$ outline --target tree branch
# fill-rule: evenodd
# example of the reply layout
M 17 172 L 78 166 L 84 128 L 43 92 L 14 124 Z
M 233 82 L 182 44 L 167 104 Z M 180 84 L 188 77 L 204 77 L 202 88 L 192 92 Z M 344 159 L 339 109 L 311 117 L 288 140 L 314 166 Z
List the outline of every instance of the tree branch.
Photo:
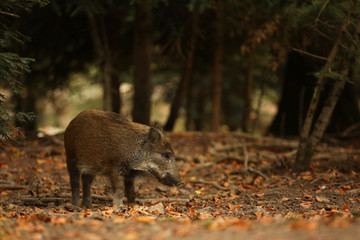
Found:
M 315 22 L 317 26 L 320 16 L 325 9 L 328 4 L 329 4 L 330 0 L 327 0 L 323 5 L 318 14 L 315 21 Z
M 227 187 L 223 187 L 216 183 L 216 182 L 202 180 L 198 180 L 196 181 L 190 181 L 190 183 L 197 184 L 207 184 L 211 185 L 220 190 L 227 191 L 231 189 Z
M 306 55 L 319 59 L 326 61 L 328 60 L 326 59 L 328 58 L 324 57 L 310 53 L 306 51 L 300 49 L 294 48 L 292 48 L 292 50 Z
M 0 14 L 1 14 L 13 17 L 18 18 L 20 18 L 20 16 L 16 14 L 11 13 L 2 11 L 0 9 Z

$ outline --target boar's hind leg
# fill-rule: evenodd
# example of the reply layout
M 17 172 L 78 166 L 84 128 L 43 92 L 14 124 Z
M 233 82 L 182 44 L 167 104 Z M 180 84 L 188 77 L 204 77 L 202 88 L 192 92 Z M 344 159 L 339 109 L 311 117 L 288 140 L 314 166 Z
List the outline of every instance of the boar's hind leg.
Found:
M 90 190 L 91 188 L 91 184 L 95 176 L 90 174 L 84 174 L 86 173 L 82 174 L 83 193 L 83 197 L 82 206 L 84 206 L 86 208 L 91 209 L 91 194 Z
M 128 204 L 133 203 L 135 203 L 135 199 L 134 182 L 134 177 L 126 177 L 124 181 L 126 195 L 127 197 L 127 202 Z
M 72 164 L 70 163 L 75 161 L 68 161 L 68 163 L 67 165 L 70 178 L 70 182 L 72 194 L 72 204 L 78 206 L 80 205 L 80 172 L 78 168 L 77 168 L 75 164 Z
M 123 206 L 124 187 L 124 181 L 123 177 L 115 173 L 113 174 L 111 174 L 110 179 L 112 187 L 113 195 L 114 195 L 113 204 L 119 207 Z

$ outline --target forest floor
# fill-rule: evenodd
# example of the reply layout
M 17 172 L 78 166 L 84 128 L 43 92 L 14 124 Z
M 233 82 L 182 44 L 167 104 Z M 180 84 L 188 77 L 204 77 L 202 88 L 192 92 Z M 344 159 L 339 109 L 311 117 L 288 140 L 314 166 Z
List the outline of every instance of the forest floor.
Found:
M 177 157 L 177 165 L 186 184 L 179 188 L 164 186 L 150 178 L 136 180 L 137 198 L 138 204 L 118 210 L 112 206 L 108 193 L 107 181 L 105 177 L 97 177 L 92 189 L 93 203 L 93 210 L 83 210 L 70 204 L 70 188 L 61 136 L 31 140 L 0 154 L 0 239 L 123 239 L 127 240 L 144 239 L 194 239 L 199 240 L 258 239 L 357 239 L 360 235 L 360 142 L 330 139 L 318 147 L 309 171 L 298 174 L 293 172 L 290 167 L 296 153 L 297 141 L 293 139 L 281 139 L 266 137 L 257 138 L 242 134 L 230 133 L 169 133 L 170 139 Z

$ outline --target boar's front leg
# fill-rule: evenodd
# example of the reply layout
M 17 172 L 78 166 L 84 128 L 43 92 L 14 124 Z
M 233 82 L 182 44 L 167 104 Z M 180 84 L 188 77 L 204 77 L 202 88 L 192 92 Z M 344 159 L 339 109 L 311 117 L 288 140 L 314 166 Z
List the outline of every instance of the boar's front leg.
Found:
M 134 177 L 132 176 L 126 176 L 124 182 L 126 195 L 127 199 L 127 203 L 129 204 L 131 203 L 135 203 L 135 198 L 134 181 Z
M 80 171 L 75 164 L 72 164 L 76 161 L 74 159 L 70 159 L 68 156 L 67 163 L 68 161 L 67 166 L 70 177 L 70 181 L 72 194 L 72 204 L 78 206 L 80 205 Z
M 124 187 L 124 178 L 118 174 L 114 173 L 110 175 L 110 181 L 112 186 L 113 196 L 114 194 L 113 204 L 117 206 L 118 208 L 123 206 Z
M 91 209 L 92 206 L 91 201 L 91 185 L 93 180 L 95 176 L 90 174 L 84 174 L 86 173 L 82 174 L 83 193 L 83 200 L 81 205 L 88 209 Z

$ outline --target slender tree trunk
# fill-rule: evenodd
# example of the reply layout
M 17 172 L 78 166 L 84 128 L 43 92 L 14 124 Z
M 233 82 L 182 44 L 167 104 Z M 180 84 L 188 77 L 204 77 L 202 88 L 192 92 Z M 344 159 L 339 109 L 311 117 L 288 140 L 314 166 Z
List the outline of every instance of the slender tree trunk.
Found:
M 112 65 L 111 58 L 108 56 L 106 56 L 106 57 L 103 68 L 103 110 L 108 111 L 112 111 L 112 81 L 111 77 Z
M 265 88 L 267 80 L 266 76 L 265 78 L 264 76 L 261 81 L 260 90 L 259 99 L 258 97 L 257 105 L 255 110 L 256 118 L 253 120 L 252 125 L 252 129 L 253 133 L 258 132 L 260 132 L 258 128 L 259 128 L 260 117 L 261 107 L 262 105 L 265 92 Z
M 196 97 L 196 116 L 192 119 L 194 119 L 194 125 L 193 127 L 195 131 L 199 131 L 204 130 L 205 108 L 206 104 L 205 97 L 202 90 L 200 90 L 198 95 Z
M 152 90 L 151 75 L 151 56 L 152 52 L 151 29 L 151 0 L 136 1 L 135 8 L 134 42 L 133 58 L 134 64 L 134 95 L 133 117 L 133 121 L 148 125 L 150 121 L 151 105 L 151 94 Z
M 102 64 L 102 62 L 104 58 L 103 44 L 101 40 L 100 32 L 98 27 L 96 19 L 94 16 L 92 17 L 89 16 L 88 19 L 89 26 L 93 44 L 94 46 L 94 50 L 97 57 L 99 63 Z
M 221 0 L 216 0 L 216 7 L 215 12 L 216 18 L 214 38 L 214 42 L 215 46 L 214 49 L 213 72 L 212 95 L 212 120 L 211 127 L 212 131 L 218 131 L 220 126 L 221 106 L 221 82 L 222 66 L 223 44 L 223 13 L 222 4 Z
M 314 65 L 309 57 L 305 57 L 296 52 L 289 52 L 287 59 L 287 63 L 283 75 L 281 73 L 279 76 L 283 82 L 283 87 L 280 100 L 278 104 L 278 111 L 268 131 L 272 134 L 280 136 L 299 136 L 303 124 L 304 118 L 312 97 L 313 90 L 317 80 L 311 73 L 315 71 Z
M 325 73 L 322 73 L 317 82 L 310 105 L 308 109 L 307 113 L 302 130 L 300 135 L 302 139 L 305 139 L 309 137 L 310 131 L 315 113 L 320 99 L 321 93 L 323 89 L 327 79 L 326 78 Z M 338 51 L 339 45 L 341 43 L 343 35 L 342 29 L 339 33 L 337 38 L 327 59 L 327 61 L 324 68 L 328 68 L 334 61 Z
M 122 112 L 121 111 L 121 102 L 120 87 L 121 83 L 119 79 L 119 75 L 116 73 L 114 71 L 111 75 L 111 99 L 112 111 L 118 113 Z
M 112 111 L 112 83 L 113 65 L 112 54 L 108 41 L 106 28 L 103 17 L 100 17 L 99 19 L 101 35 L 102 39 L 104 55 L 103 54 L 104 59 L 103 72 L 103 109 L 106 111 Z
M 346 82 L 340 79 L 336 80 L 329 94 L 318 118 L 314 125 L 311 135 L 310 131 L 314 116 L 319 100 L 321 91 L 326 81 L 325 72 L 319 78 L 317 82 L 317 87 L 315 88 L 313 97 L 309 107 L 302 131 L 300 135 L 300 139 L 295 163 L 294 168 L 297 171 L 302 171 L 308 169 L 311 163 L 311 159 L 314 153 L 316 147 L 322 137 L 327 126 L 334 108 Z M 350 22 L 350 13 L 354 6 L 354 2 L 352 2 L 352 6 L 349 8 L 349 12 L 342 26 L 334 43 L 325 65 L 326 68 L 330 66 L 334 61 L 338 52 L 339 46 L 342 42 L 344 31 Z M 349 71 L 348 66 L 346 66 L 343 74 L 347 75 Z
M 250 123 L 250 114 L 252 106 L 253 85 L 254 77 L 254 51 L 255 51 L 252 47 L 248 53 L 247 62 L 248 63 L 246 77 L 244 96 L 244 108 L 242 124 L 242 128 L 244 132 L 249 132 Z
M 98 60 L 102 73 L 103 97 L 103 109 L 106 111 L 110 111 L 119 112 L 120 107 L 115 99 L 115 95 L 120 98 L 119 86 L 118 88 L 114 88 L 113 80 L 117 72 L 114 71 L 114 66 L 111 49 L 110 49 L 108 41 L 106 27 L 103 19 L 100 15 L 100 17 L 89 17 L 89 24 L 91 31 L 92 39 L 96 56 Z
M 311 163 L 311 159 L 317 146 L 321 139 L 325 131 L 337 102 L 345 85 L 346 81 L 345 80 L 337 79 L 333 85 L 330 93 L 327 98 L 324 106 L 316 122 L 315 123 L 311 134 L 305 141 L 301 139 L 299 145 L 294 169 L 297 171 L 302 171 L 308 169 Z M 348 67 L 343 74 L 348 74 Z
M 164 128 L 165 131 L 172 131 L 174 127 L 176 119 L 177 119 L 179 110 L 186 95 L 189 87 L 189 83 L 191 80 L 191 76 L 193 67 L 195 48 L 197 35 L 198 21 L 198 8 L 196 7 L 192 15 L 192 25 L 190 38 L 189 43 L 189 47 L 186 58 L 185 66 L 174 100 L 171 106 L 170 114 L 166 124 Z
M 194 126 L 193 128 L 193 107 L 195 101 L 194 98 L 194 92 L 193 94 L 194 88 L 194 81 L 190 81 L 188 85 L 187 91 L 186 106 L 186 114 L 185 129 L 188 131 L 193 130 Z
M 36 105 L 38 98 L 39 91 L 38 87 L 36 83 L 39 82 L 44 82 L 43 75 L 39 74 L 34 75 L 30 78 L 26 78 L 24 82 L 24 94 L 14 94 L 16 104 L 15 108 L 16 112 L 23 112 L 28 113 L 30 112 L 35 114 L 35 116 L 38 116 L 38 111 Z M 15 125 L 20 128 L 26 137 L 36 137 L 37 131 L 37 118 L 32 121 L 24 122 L 20 122 L 16 121 Z

